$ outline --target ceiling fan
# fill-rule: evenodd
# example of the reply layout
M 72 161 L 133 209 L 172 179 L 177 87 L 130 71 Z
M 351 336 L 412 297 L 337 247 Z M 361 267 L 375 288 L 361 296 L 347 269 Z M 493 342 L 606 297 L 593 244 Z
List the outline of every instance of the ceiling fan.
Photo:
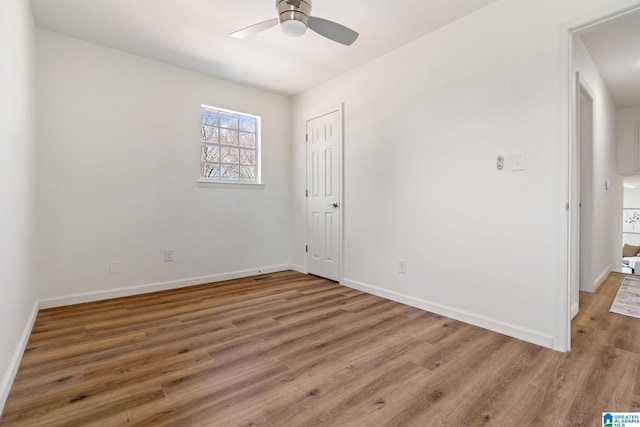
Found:
M 284 33 L 289 36 L 296 37 L 302 36 L 308 28 L 325 37 L 336 42 L 346 45 L 350 45 L 359 37 L 358 33 L 338 23 L 311 15 L 312 0 L 276 0 L 276 6 L 278 17 L 259 23 L 250 26 L 235 32 L 231 34 L 232 37 L 241 38 L 256 34 L 272 27 L 279 23 Z

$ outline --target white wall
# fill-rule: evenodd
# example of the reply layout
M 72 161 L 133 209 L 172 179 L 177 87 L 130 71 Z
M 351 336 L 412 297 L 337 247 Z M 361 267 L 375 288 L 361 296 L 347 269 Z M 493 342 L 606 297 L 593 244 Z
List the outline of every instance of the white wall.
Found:
M 640 174 L 640 170 L 636 166 L 636 138 L 635 134 L 636 130 L 636 122 L 640 121 L 640 106 L 618 110 L 617 118 L 618 146 L 618 168 L 620 172 L 625 175 L 635 175 Z
M 590 210 L 591 218 L 590 245 L 586 249 L 590 250 L 590 262 L 587 268 L 588 277 L 581 278 L 581 291 L 594 292 L 611 270 L 620 271 L 621 262 L 622 232 L 621 216 L 623 201 L 623 177 L 617 173 L 616 154 L 617 128 L 616 107 L 598 71 L 580 38 L 576 36 L 573 41 L 572 60 L 574 73 L 578 71 L 593 97 L 592 160 L 593 167 L 591 171 L 585 171 L 585 175 L 590 175 L 592 192 L 590 206 L 582 206 Z M 605 189 L 605 181 L 609 181 L 610 189 Z
M 624 208 L 640 209 L 640 188 L 637 187 L 633 188 L 624 188 Z M 628 243 L 625 239 L 625 243 Z
M 343 282 L 556 349 L 566 346 L 561 327 L 567 312 L 567 290 L 566 214 L 568 166 L 567 147 L 568 69 L 562 60 L 566 47 L 562 30 L 585 18 L 630 2 L 590 0 L 544 1 L 512 0 L 495 3 L 440 30 L 294 98 L 293 106 L 294 216 L 295 221 L 294 248 L 304 248 L 304 123 L 315 111 L 344 102 L 345 119 L 344 244 L 344 271 Z M 508 156 L 524 152 L 528 169 L 518 172 L 495 170 L 496 156 Z M 407 260 L 408 275 L 396 273 L 399 258 Z M 304 251 L 294 251 L 294 263 L 304 265 Z
M 0 4 L 0 206 L 2 217 L 0 224 L 0 269 L 2 276 L 0 283 L 0 414 L 3 407 L 24 346 L 23 330 L 29 329 L 37 297 L 35 287 L 35 178 L 34 131 L 34 26 L 28 0 L 2 0 Z
M 168 283 L 167 287 L 228 277 L 236 273 L 251 274 L 265 267 L 289 267 L 291 250 L 290 127 L 290 99 L 271 94 L 50 32 L 37 30 L 38 153 L 39 215 L 39 267 L 42 298 L 58 298 L 76 294 L 95 293 L 96 297 L 110 296 L 117 288 Z M 199 124 L 201 103 L 262 116 L 263 187 L 202 188 L 197 185 L 200 168 Z M 164 263 L 163 248 L 174 248 L 174 262 Z M 110 260 L 120 261 L 120 274 L 109 275 Z

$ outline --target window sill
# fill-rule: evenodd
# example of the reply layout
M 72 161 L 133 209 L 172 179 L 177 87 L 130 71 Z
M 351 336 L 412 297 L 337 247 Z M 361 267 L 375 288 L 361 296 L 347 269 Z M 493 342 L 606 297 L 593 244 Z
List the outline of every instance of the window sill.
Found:
M 223 181 L 214 181 L 202 179 L 197 180 L 197 186 L 200 188 L 237 188 L 256 189 L 260 189 L 264 188 L 265 184 L 263 183 L 249 183 L 245 182 Z

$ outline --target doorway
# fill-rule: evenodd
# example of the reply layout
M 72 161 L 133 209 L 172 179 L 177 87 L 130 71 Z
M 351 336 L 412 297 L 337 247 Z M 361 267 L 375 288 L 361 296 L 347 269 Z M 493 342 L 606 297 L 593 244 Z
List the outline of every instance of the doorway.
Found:
M 342 226 L 342 108 L 336 108 L 306 121 L 306 159 L 307 167 L 306 176 L 307 188 L 306 193 L 307 197 L 306 234 L 307 238 L 306 255 L 306 267 L 307 273 L 315 275 L 339 282 L 341 278 Z
M 593 93 L 578 71 L 575 75 L 574 125 L 575 135 L 575 142 L 572 149 L 571 160 L 573 170 L 572 177 L 571 205 L 577 208 L 571 211 L 571 232 L 569 312 L 571 321 L 579 313 L 579 305 L 580 291 L 592 291 L 591 286 L 593 282 L 592 262 L 593 204 L 594 159 L 593 124 L 594 120 Z
M 623 263 L 622 272 L 626 274 L 631 274 L 640 275 L 640 256 L 638 256 L 638 249 L 640 246 L 640 175 L 633 175 L 624 177 L 623 214 L 621 218 L 622 222 L 622 240 L 624 245 L 623 254 Z M 637 126 L 640 127 L 640 121 Z
M 634 147 L 620 139 L 620 111 L 640 104 L 640 99 L 628 96 L 636 93 L 637 77 L 632 73 L 636 59 L 626 46 L 636 45 L 640 37 L 637 24 L 639 15 L 637 5 L 635 9 L 613 11 L 608 15 L 593 16 L 569 30 L 570 108 L 570 124 L 569 189 L 566 209 L 570 214 L 568 218 L 569 248 L 568 289 L 569 293 L 562 296 L 562 301 L 568 303 L 561 321 L 566 321 L 566 335 L 558 335 L 567 339 L 567 349 L 571 348 L 571 319 L 578 313 L 581 291 L 594 292 L 612 271 L 621 271 L 623 185 L 622 176 L 636 170 Z
M 590 291 L 593 280 L 591 247 L 592 249 L 593 193 L 593 101 L 594 97 L 586 82 L 582 81 L 579 72 L 576 77 L 577 85 L 576 119 L 577 147 L 579 152 L 577 162 L 578 185 L 579 189 L 578 214 L 578 231 L 577 235 L 579 251 L 579 256 L 576 263 L 578 270 L 577 279 L 573 285 L 571 308 L 571 318 L 575 317 L 579 310 L 579 291 Z

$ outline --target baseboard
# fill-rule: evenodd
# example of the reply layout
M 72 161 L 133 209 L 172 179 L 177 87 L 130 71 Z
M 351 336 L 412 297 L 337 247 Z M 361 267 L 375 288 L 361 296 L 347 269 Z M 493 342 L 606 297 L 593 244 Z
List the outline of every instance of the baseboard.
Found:
M 348 279 L 344 279 L 340 282 L 346 286 L 368 293 L 408 305 L 470 324 L 521 340 L 552 349 L 553 347 L 553 337 L 525 328 L 509 324 L 490 318 L 473 314 L 447 306 L 431 302 L 410 296 L 369 285 Z
M 40 309 L 57 307 L 109 299 L 174 289 L 202 284 L 243 278 L 261 274 L 273 273 L 288 270 L 295 270 L 297 266 L 287 265 L 274 266 L 244 270 L 207 276 L 194 277 L 178 280 L 120 288 L 111 289 L 103 291 L 75 294 L 59 297 L 41 299 L 39 305 Z
M 28 318 L 17 346 L 0 385 L 0 416 L 1 416 L 12 386 L 23 356 L 24 351 L 26 347 L 38 313 L 39 306 L 37 301 L 36 301 Z
M 580 303 L 576 302 L 572 304 L 571 309 L 571 319 L 572 319 L 578 314 L 579 310 L 579 304 Z
M 593 288 L 592 292 L 595 292 L 599 287 L 606 279 L 609 275 L 611 271 L 611 266 L 609 265 L 605 267 L 605 268 L 595 279 L 593 284 Z
M 300 265 L 291 265 L 289 266 L 291 270 L 304 274 L 306 274 L 304 270 L 304 267 Z

